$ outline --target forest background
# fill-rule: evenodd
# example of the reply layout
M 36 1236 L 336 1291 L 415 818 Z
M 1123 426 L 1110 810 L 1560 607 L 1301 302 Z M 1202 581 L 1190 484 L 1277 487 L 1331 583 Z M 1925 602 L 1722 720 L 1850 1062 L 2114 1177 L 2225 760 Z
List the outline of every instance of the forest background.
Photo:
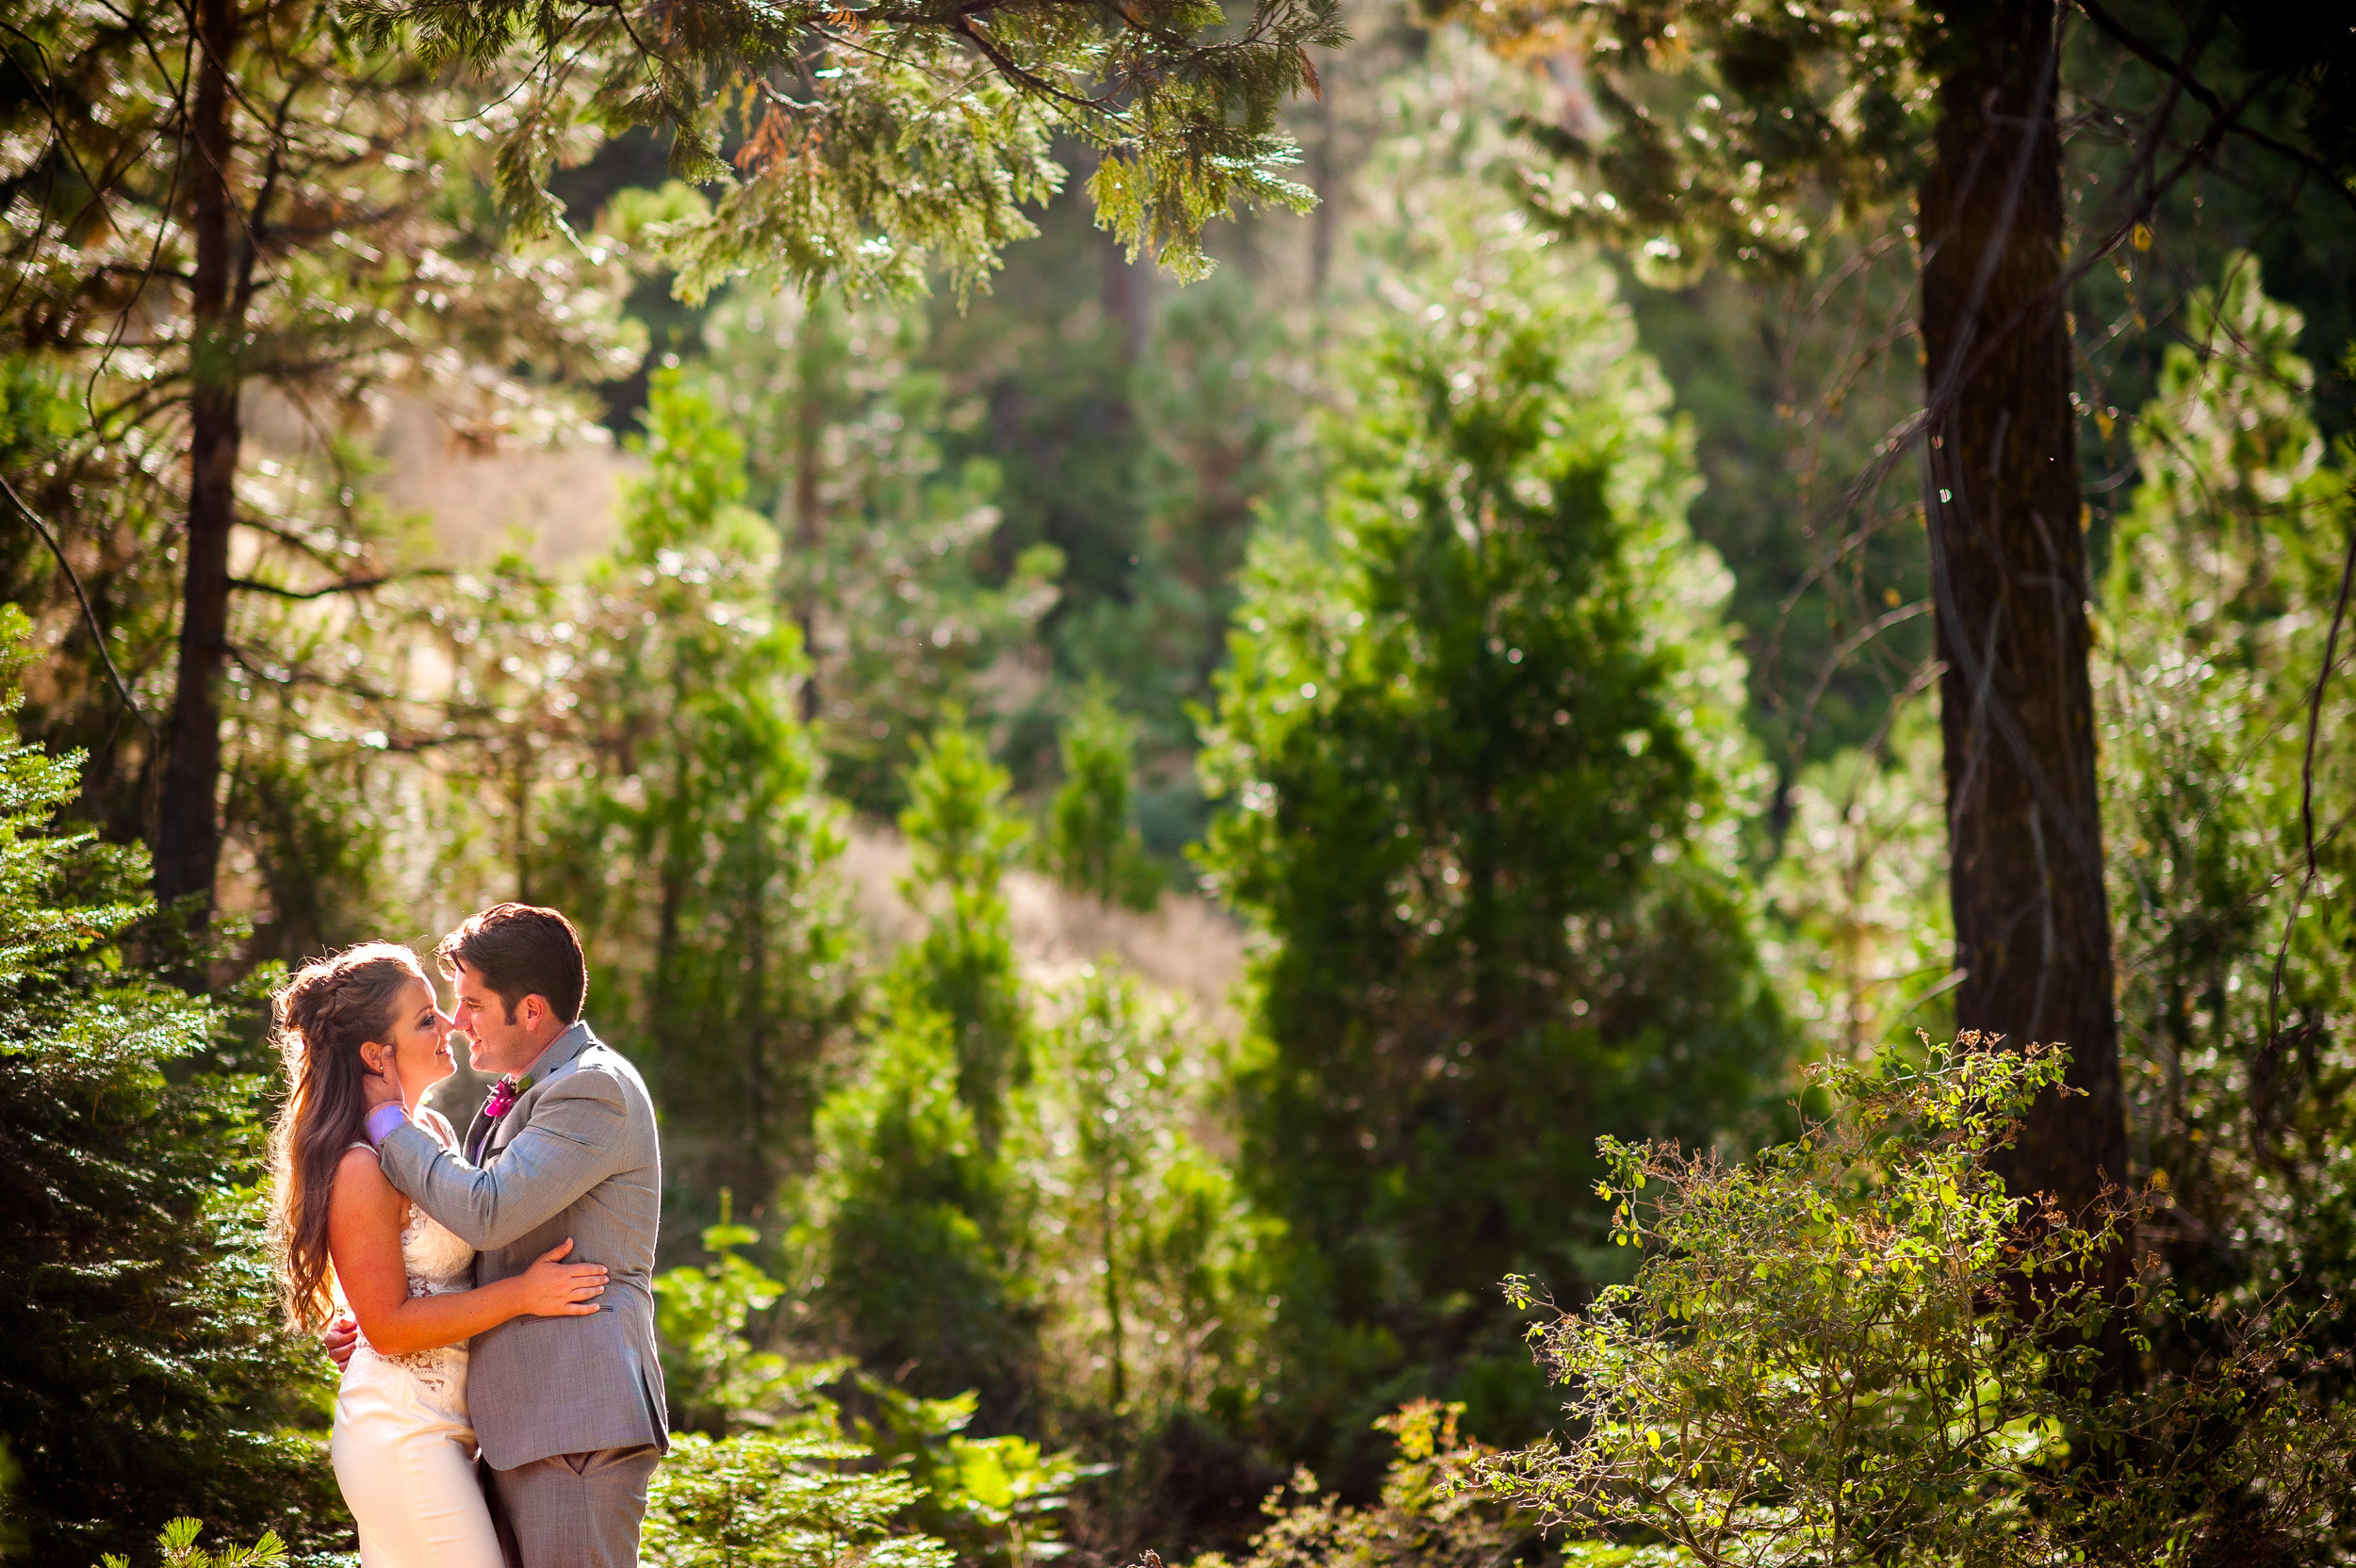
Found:
M 255 139 L 206 154 L 245 180 L 242 381 L 222 400 L 159 83 L 214 8 L 92 29 L 68 7 L 10 31 L 9 333 L 0 448 L 13 514 L 0 540 L 19 746 L 8 753 L 5 1154 L 0 1378 L 11 1548 L 55 1561 L 132 1547 L 177 1514 L 330 1553 L 349 1537 L 320 1460 L 328 1369 L 276 1327 L 258 1218 L 257 1129 L 272 1104 L 262 1001 L 286 966 L 368 936 L 417 945 L 502 897 L 565 908 L 590 947 L 592 1022 L 646 1070 L 666 1138 L 662 1314 L 680 1446 L 649 1542 L 663 1560 L 813 1560 L 924 1539 L 961 1557 L 1543 1553 L 1523 1512 L 1469 1536 L 1418 1465 L 1562 1425 L 1529 1330 L 1637 1274 L 1600 1136 L 1743 1154 L 1801 1130 L 1810 1065 L 1911 1061 L 1961 1026 L 1925 497 L 1914 205 L 1819 186 L 1754 209 L 1760 248 L 1720 264 L 1607 222 L 1570 173 L 1630 102 L 1602 33 L 1448 22 L 1365 3 L 1298 49 L 1317 90 L 1283 107 L 1314 206 L 1268 199 L 1206 229 L 1211 274 L 1185 283 L 1092 221 L 1117 200 L 1014 181 L 1036 235 L 918 214 L 892 264 L 745 270 L 706 243 L 743 195 L 645 128 L 548 133 L 541 156 L 569 229 L 502 202 L 519 74 L 405 54 L 313 7 L 255 8 L 286 30 L 229 82 Z M 2356 1202 L 2349 1164 L 2349 550 L 2356 222 L 2321 122 L 2282 108 L 2260 144 L 2194 141 L 2165 185 L 2135 126 L 2184 93 L 2087 9 L 2065 30 L 2063 142 L 2072 364 L 2123 1101 L 2139 1254 L 2215 1317 L 2295 1315 L 2307 1357 L 2281 1383 L 2340 1419 Z M 206 471 L 222 486 L 216 772 L 196 838 L 174 837 L 188 609 Z M 742 1501 L 813 1474 L 843 1479 L 823 1518 Z M 2129 20 L 2195 55 L 2219 24 L 2151 7 Z M 2215 1351 L 2191 1331 L 2142 1350 L 2158 1383 Z M 54 225 L 102 163 L 127 184 L 105 213 Z M 2248 15 L 2227 87 L 2279 86 Z M 1070 136 L 1037 148 L 1086 177 L 1119 160 Z M 751 116 L 717 144 L 739 172 L 768 156 Z M 1665 53 L 1637 97 L 1689 106 Z M 464 1071 L 437 1095 L 463 1118 L 486 1086 Z

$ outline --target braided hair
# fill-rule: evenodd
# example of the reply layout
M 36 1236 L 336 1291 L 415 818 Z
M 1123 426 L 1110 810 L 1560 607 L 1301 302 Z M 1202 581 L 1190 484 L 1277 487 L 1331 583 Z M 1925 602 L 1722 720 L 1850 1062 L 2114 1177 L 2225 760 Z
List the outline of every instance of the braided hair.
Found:
M 328 1321 L 335 1310 L 329 1246 L 329 1200 L 334 1174 L 345 1151 L 363 1135 L 367 1107 L 365 1081 L 370 1071 L 360 1052 L 364 1043 L 388 1044 L 399 1004 L 407 986 L 426 977 L 417 957 L 408 948 L 382 941 L 360 944 L 304 965 L 273 997 L 273 1038 L 281 1056 L 288 1092 L 271 1136 L 273 1182 L 272 1230 L 289 1325 L 306 1332 Z

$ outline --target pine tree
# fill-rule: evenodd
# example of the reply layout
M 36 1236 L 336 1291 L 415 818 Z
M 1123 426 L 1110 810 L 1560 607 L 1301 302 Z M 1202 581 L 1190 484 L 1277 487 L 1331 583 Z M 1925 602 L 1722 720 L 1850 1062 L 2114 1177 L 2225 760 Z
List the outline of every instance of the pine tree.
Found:
M 601 958 L 591 1010 L 644 1065 L 666 1119 L 666 1177 L 685 1213 L 710 1214 L 723 1187 L 741 1195 L 748 1217 L 762 1214 L 789 1173 L 807 1168 L 810 1125 L 826 1061 L 846 1038 L 858 996 L 850 923 L 828 870 L 843 845 L 838 809 L 819 794 L 817 760 L 798 715 L 796 688 L 805 672 L 795 628 L 779 616 L 768 592 L 777 545 L 765 522 L 744 507 L 744 448 L 723 413 L 671 371 L 657 377 L 643 447 L 649 469 L 627 496 L 621 541 L 571 598 L 577 612 L 548 777 L 540 785 L 542 836 L 529 847 L 532 891 L 571 910 Z
M 1492 211 L 1470 231 L 1417 235 L 1433 259 L 1383 286 L 1384 318 L 1333 373 L 1350 398 L 1326 430 L 1323 501 L 1256 545 L 1205 760 L 1206 781 L 1235 807 L 1215 827 L 1204 861 L 1224 896 L 1265 924 L 1273 941 L 1255 966 L 1254 1035 L 1241 1065 L 1247 1189 L 1290 1227 L 1283 1393 L 1301 1438 L 1350 1444 L 1379 1411 L 1419 1394 L 1464 1397 L 1477 1430 L 1507 1436 L 1543 1424 L 1546 1400 L 1496 1282 L 1519 1271 L 1572 1294 L 1605 1271 L 1594 1138 L 1606 1132 L 1705 1139 L 1745 1112 L 1782 1052 L 1783 1031 L 1754 955 L 1750 909 L 1734 864 L 1734 815 L 1748 779 L 1737 718 L 1742 671 L 1714 618 L 1724 570 L 1687 539 L 1688 455 L 1605 278 Z
M 995 661 L 1023 652 L 1055 602 L 1061 558 L 1052 546 L 1033 546 L 1004 564 L 995 558 L 999 466 L 982 457 L 951 464 L 941 451 L 941 429 L 975 412 L 953 407 L 943 375 L 922 362 L 928 342 L 922 310 L 877 302 L 850 304 L 829 290 L 800 299 L 745 292 L 714 312 L 704 366 L 713 400 L 732 415 L 748 446 L 751 504 L 771 517 L 780 541 L 776 598 L 801 629 L 809 664 L 800 708 L 825 757 L 829 791 L 862 810 L 887 814 L 906 804 L 899 792 L 919 742 L 953 712 L 984 713 L 979 675 Z
M 488 196 L 489 145 L 472 132 L 512 84 L 496 66 L 483 74 L 438 70 L 360 43 L 338 8 L 313 0 L 159 2 L 98 9 L 41 3 L 14 13 L 0 50 L 12 86 L 0 119 L 9 204 L 0 229 L 0 349 L 70 379 L 73 424 L 12 479 L 58 567 L 42 595 L 70 617 L 94 582 L 84 658 L 99 712 L 76 726 L 104 735 L 133 716 L 140 727 L 103 761 L 142 776 L 157 892 L 210 912 L 224 827 L 224 773 L 234 773 L 256 687 L 285 694 L 375 695 L 372 683 L 335 658 L 359 604 L 413 564 L 363 499 L 367 463 L 350 439 L 392 387 L 424 394 L 466 435 L 500 439 L 520 425 L 564 421 L 538 384 L 636 357 L 617 333 L 614 256 L 584 246 L 519 244 Z M 299 462 L 257 464 L 248 425 L 260 402 L 283 411 L 305 448 Z M 139 650 L 169 676 L 139 662 L 99 681 L 108 653 Z
M 1136 758 L 1137 725 L 1116 710 L 1102 691 L 1091 692 L 1065 725 L 1060 746 L 1064 779 L 1051 801 L 1043 854 L 1048 868 L 1066 887 L 1106 902 L 1142 909 L 1153 907 L 1163 884 L 1159 872 L 1146 857 L 1131 807 L 1131 785 Z
M 1200 237 L 1207 221 L 1255 204 L 1305 209 L 1312 195 L 1277 172 L 1297 155 L 1278 114 L 1285 99 L 1317 84 L 1307 47 L 1342 41 L 1333 0 L 1261 0 L 1235 24 L 1224 9 L 1160 0 L 1106 12 L 1074 12 L 1043 0 L 996 6 L 986 15 L 946 7 L 881 10 L 734 0 L 700 5 L 688 24 L 656 0 L 570 12 L 522 0 L 370 0 L 352 8 L 368 38 L 487 67 L 520 57 L 536 61 L 507 117 L 499 157 L 505 195 L 530 225 L 558 225 L 563 210 L 545 186 L 574 127 L 646 125 L 669 135 L 672 174 L 724 189 L 714 212 L 674 232 L 682 291 L 694 298 L 747 270 L 803 286 L 841 282 L 859 293 L 918 288 L 936 266 L 963 291 L 987 275 L 1006 244 L 1036 232 L 1023 206 L 1044 202 L 1065 180 L 1052 143 L 1061 136 L 1097 155 L 1088 188 L 1099 220 L 1134 256 L 1150 251 L 1186 277 L 1208 270 Z
M 282 1330 L 256 1193 L 262 1157 L 259 1083 L 220 1074 L 213 1048 L 224 1011 L 164 983 L 141 951 L 168 945 L 146 890 L 145 856 L 59 826 L 75 795 L 78 757 L 49 757 L 10 738 L 0 749 L 0 1200 L 11 1220 L 0 1233 L 0 1426 L 20 1473 L 7 1505 L 38 1561 L 88 1561 L 105 1547 L 131 1548 L 175 1515 L 197 1514 L 247 1534 L 272 1527 L 296 1544 L 328 1544 L 341 1517 L 319 1443 L 328 1370 L 315 1345 Z M 0 645 L 10 713 L 28 628 L 21 611 L 0 606 Z
M 925 936 L 902 949 L 886 977 L 858 1076 L 829 1095 L 817 1113 L 820 1157 L 797 1243 L 823 1282 L 816 1291 L 826 1335 L 870 1366 L 888 1373 L 906 1365 L 908 1388 L 934 1398 L 975 1389 L 992 1425 L 1028 1403 L 1037 1380 L 1036 1309 L 1027 1197 L 1015 1167 L 1022 1090 L 1031 1077 L 1033 1032 L 1014 959 L 1003 881 L 1024 834 L 1003 806 L 1008 780 L 969 728 L 944 727 L 919 750 L 900 824 L 914 855 L 904 895 L 929 918 Z

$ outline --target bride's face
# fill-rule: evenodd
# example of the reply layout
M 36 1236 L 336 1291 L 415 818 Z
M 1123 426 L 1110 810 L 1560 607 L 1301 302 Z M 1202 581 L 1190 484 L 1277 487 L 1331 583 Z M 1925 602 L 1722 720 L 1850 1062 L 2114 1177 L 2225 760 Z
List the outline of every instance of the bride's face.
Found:
M 439 1009 L 433 988 L 421 977 L 412 981 L 393 1012 L 388 1041 L 364 1048 L 372 1067 L 391 1072 L 401 1090 L 404 1103 L 413 1109 L 424 1091 L 452 1074 L 454 1063 L 450 1047 L 451 1019 Z

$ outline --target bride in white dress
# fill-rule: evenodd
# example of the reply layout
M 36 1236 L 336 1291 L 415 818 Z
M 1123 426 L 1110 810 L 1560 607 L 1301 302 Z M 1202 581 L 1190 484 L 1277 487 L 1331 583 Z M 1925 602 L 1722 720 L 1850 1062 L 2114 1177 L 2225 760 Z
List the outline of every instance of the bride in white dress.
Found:
M 417 1104 L 424 1091 L 452 1072 L 451 1026 L 414 954 L 392 943 L 367 943 L 306 966 L 276 996 L 274 1015 L 290 1093 L 274 1133 L 274 1228 L 291 1321 L 309 1331 L 348 1305 L 362 1333 L 340 1383 L 330 1445 L 334 1471 L 357 1526 L 363 1568 L 502 1568 L 501 1554 L 476 1471 L 476 1444 L 466 1401 L 467 1338 L 518 1315 L 583 1315 L 594 1312 L 607 1275 L 602 1266 L 563 1263 L 570 1240 L 546 1254 L 525 1275 L 473 1289 L 473 1249 L 401 1195 L 384 1177 L 363 1135 L 366 1078 L 389 1075 L 413 1120 L 452 1149 L 457 1141 L 447 1120 Z

